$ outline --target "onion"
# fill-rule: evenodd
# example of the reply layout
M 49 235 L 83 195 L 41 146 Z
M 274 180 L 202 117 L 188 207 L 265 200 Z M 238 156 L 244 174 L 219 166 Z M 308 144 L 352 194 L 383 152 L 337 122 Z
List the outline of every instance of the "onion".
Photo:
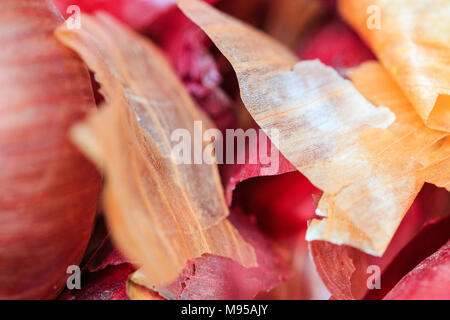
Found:
M 45 299 L 55 297 L 65 285 L 68 266 L 80 263 L 92 230 L 100 186 L 101 178 L 95 167 L 83 156 L 69 140 L 68 131 L 72 124 L 84 118 L 85 114 L 95 106 L 88 69 L 78 57 L 54 38 L 53 32 L 64 20 L 51 1 L 41 0 L 25 1 L 5 0 L 0 3 L 0 40 L 2 44 L 0 57 L 0 299 Z

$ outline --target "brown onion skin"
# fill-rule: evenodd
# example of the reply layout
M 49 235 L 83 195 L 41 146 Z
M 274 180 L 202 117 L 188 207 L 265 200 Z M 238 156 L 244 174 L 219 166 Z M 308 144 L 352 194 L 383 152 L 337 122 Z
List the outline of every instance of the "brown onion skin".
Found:
M 101 185 L 101 177 L 96 169 L 78 150 L 70 141 L 69 130 L 74 123 L 82 119 L 95 105 L 88 69 L 77 55 L 58 42 L 53 35 L 54 30 L 63 22 L 63 18 L 49 0 L 1 0 L 0 5 L 0 125 L 0 299 L 50 299 L 56 297 L 66 284 L 68 266 L 80 263 L 91 234 Z

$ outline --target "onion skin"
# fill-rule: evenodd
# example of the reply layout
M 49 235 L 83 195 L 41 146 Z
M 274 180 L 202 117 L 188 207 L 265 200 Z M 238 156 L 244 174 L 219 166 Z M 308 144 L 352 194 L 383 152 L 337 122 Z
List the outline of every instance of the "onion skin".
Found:
M 0 41 L 2 48 L 0 55 L 0 299 L 50 299 L 56 297 L 66 284 L 68 266 L 80 263 L 91 234 L 101 185 L 101 177 L 96 169 L 69 140 L 69 129 L 74 123 L 82 119 L 95 105 L 88 69 L 77 55 L 58 42 L 52 32 L 63 22 L 63 18 L 51 2 L 46 0 L 2 0 L 0 4 Z

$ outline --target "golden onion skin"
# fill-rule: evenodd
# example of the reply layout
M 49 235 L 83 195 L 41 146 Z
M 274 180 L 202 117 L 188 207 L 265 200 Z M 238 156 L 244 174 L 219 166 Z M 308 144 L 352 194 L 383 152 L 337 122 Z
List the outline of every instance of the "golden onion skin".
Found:
M 95 105 L 88 69 L 78 56 L 58 42 L 52 33 L 63 22 L 63 18 L 51 2 L 46 0 L 1 0 L 0 5 L 0 42 L 2 46 L 0 53 L 0 299 L 48 299 L 56 297 L 66 284 L 68 266 L 80 263 L 92 231 L 101 183 L 101 177 L 93 164 L 89 162 L 71 142 L 69 138 L 70 127 L 85 116 Z

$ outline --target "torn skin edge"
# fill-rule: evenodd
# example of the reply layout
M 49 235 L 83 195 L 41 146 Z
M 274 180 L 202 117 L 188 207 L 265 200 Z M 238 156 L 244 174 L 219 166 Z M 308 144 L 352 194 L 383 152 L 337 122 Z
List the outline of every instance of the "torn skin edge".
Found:
M 198 300 L 242 300 L 253 299 L 258 293 L 271 290 L 289 277 L 290 273 L 286 267 L 286 259 L 283 252 L 263 235 L 258 229 L 254 217 L 247 215 L 238 208 L 233 208 L 230 219 L 242 235 L 255 249 L 258 261 L 258 268 L 245 268 L 230 259 L 213 255 L 206 254 L 201 257 L 189 261 L 176 281 L 166 285 L 156 286 L 148 282 L 144 274 L 138 271 L 130 278 L 130 282 L 147 287 L 167 299 Z

